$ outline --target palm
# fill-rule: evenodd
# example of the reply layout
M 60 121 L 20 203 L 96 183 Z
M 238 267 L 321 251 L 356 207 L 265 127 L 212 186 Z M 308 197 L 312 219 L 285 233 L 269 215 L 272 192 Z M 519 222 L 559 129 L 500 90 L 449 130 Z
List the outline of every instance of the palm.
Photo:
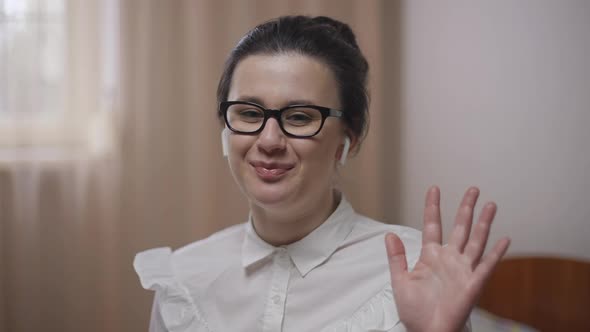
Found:
M 456 331 L 461 330 L 487 277 L 509 246 L 509 239 L 500 240 L 489 254 L 482 258 L 496 208 L 494 203 L 485 204 L 473 233 L 470 238 L 473 211 L 479 192 L 475 187 L 467 191 L 459 208 L 454 228 L 448 246 L 441 246 L 442 232 L 440 213 L 440 194 L 438 188 L 434 187 L 427 194 L 424 218 L 423 245 L 419 260 L 411 272 L 407 271 L 407 265 L 404 248 L 400 239 L 394 234 L 387 234 L 386 243 L 390 265 L 391 278 L 394 295 L 401 321 L 412 331 Z

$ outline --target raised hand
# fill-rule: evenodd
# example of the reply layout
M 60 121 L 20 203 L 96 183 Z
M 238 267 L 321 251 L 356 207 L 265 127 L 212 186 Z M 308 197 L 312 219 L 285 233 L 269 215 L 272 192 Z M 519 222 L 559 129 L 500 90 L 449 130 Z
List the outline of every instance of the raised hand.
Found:
M 400 318 L 409 331 L 447 332 L 461 331 L 487 278 L 506 251 L 510 243 L 509 237 L 499 240 L 488 254 L 482 258 L 496 210 L 496 205 L 492 202 L 485 204 L 471 234 L 474 207 L 480 192 L 474 187 L 467 189 L 457 213 L 454 227 L 447 246 L 441 246 L 442 230 L 440 210 L 440 190 L 436 187 L 431 187 L 427 193 L 424 214 L 424 224 L 421 255 L 412 272 L 408 272 L 405 251 L 402 241 L 393 233 L 387 234 L 385 239 L 390 269 L 393 293 Z

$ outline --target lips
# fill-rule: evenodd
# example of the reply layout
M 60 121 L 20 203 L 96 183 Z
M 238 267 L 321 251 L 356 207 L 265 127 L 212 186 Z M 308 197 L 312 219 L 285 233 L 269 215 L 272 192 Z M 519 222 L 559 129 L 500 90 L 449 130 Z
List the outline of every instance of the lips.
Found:
M 255 161 L 251 163 L 256 173 L 262 180 L 269 181 L 276 181 L 280 179 L 286 175 L 294 166 L 293 164 L 287 163 L 273 162 Z

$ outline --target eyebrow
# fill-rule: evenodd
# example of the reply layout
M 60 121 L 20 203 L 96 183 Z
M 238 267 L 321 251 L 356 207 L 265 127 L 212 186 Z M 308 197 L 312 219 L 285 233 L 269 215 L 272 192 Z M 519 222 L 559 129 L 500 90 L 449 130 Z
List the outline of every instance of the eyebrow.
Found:
M 244 101 L 253 103 L 266 107 L 266 106 L 263 101 L 259 98 L 254 96 L 241 96 L 235 100 L 242 101 Z M 285 107 L 295 105 L 315 105 L 315 103 L 305 99 L 293 99 L 295 100 L 290 100 L 284 105 L 281 107 Z

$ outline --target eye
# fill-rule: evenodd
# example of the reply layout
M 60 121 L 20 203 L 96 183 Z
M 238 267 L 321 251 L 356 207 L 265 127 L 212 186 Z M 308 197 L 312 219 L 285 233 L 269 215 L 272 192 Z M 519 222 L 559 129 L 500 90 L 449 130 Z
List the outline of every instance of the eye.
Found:
M 292 122 L 297 122 L 304 123 L 309 122 L 313 120 L 308 114 L 301 112 L 296 112 L 298 113 L 293 113 L 288 115 L 286 118 L 287 121 Z
M 264 114 L 259 110 L 250 108 L 251 109 L 243 109 L 238 111 L 237 114 L 239 116 L 240 120 L 250 122 L 256 122 L 261 120 L 264 118 Z
M 310 124 L 313 122 L 321 119 L 321 115 L 318 111 L 314 109 L 302 108 L 294 108 L 283 114 L 283 119 L 288 125 L 295 126 L 305 126 Z

